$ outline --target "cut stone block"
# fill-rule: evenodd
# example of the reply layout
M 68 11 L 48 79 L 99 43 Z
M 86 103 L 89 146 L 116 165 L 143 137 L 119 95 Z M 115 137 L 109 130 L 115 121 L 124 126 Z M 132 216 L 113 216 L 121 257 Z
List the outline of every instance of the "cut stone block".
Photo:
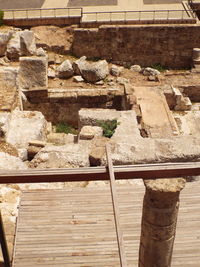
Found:
M 84 140 L 90 140 L 94 138 L 96 136 L 102 136 L 103 134 L 103 129 L 101 127 L 95 126 L 84 126 L 81 130 L 80 134 L 79 135 L 79 139 Z
M 23 89 L 30 89 L 36 87 L 47 87 L 48 83 L 48 75 L 47 77 L 48 69 L 48 65 L 47 58 L 45 57 L 38 57 L 34 56 L 32 57 L 20 57 L 20 64 L 18 80 L 19 86 Z

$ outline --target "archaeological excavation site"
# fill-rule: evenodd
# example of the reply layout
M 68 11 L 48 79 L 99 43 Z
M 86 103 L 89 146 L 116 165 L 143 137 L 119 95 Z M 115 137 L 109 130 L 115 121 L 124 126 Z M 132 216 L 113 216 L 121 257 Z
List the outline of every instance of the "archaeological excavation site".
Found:
M 100 1 L 79 0 L 59 1 L 48 0 L 40 1 L 0 1 L 0 222 L 0 267 L 137 267 L 200 267 L 200 261 L 200 21 L 200 1 L 165 0 L 138 0 L 134 2 L 118 0 Z

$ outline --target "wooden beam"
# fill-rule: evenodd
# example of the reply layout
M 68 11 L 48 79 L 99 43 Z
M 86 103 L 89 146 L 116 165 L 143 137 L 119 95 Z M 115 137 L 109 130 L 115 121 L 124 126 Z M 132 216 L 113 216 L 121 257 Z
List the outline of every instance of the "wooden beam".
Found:
M 115 178 L 113 166 L 112 162 L 110 149 L 108 144 L 106 144 L 106 149 L 107 161 L 110 179 L 110 185 L 112 201 L 113 208 L 114 214 L 116 231 L 117 237 L 118 245 L 120 260 L 121 267 L 127 267 L 127 265 L 125 251 L 123 236 L 123 233 L 120 224 L 120 217 L 118 201 L 117 197 L 117 193 L 115 185 Z
M 102 166 L 98 167 L 88 167 L 80 168 L 48 169 L 39 169 L 17 170 L 13 171 L 7 170 L 0 170 L 0 184 L 9 183 L 29 183 L 52 182 L 82 181 L 101 180 L 109 180 L 109 175 L 106 167 Z M 165 178 L 165 177 L 169 178 L 200 175 L 200 162 L 188 162 L 186 163 L 168 163 L 148 164 L 144 164 L 115 166 L 113 167 L 116 179 L 137 179 L 141 178 L 146 179 Z

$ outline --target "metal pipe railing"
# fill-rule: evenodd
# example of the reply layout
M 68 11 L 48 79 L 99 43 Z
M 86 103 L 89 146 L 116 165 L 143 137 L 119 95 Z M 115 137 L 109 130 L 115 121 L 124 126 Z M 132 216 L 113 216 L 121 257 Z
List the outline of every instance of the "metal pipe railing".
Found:
M 14 9 L 16 10 L 10 9 L 3 9 L 4 13 L 4 19 L 16 19 L 20 18 L 27 19 L 36 18 L 34 17 L 42 18 L 53 17 L 51 18 L 62 17 L 79 17 L 81 18 L 83 13 L 82 8 L 38 8 L 31 8 L 29 9 Z M 60 15 L 59 12 L 62 11 L 64 12 Z
M 130 11 L 124 10 L 126 11 L 112 11 L 92 12 L 83 12 L 83 15 L 87 17 L 87 19 L 85 20 L 92 22 L 92 21 L 97 22 L 104 21 L 97 18 L 101 17 L 102 18 L 105 14 L 105 21 L 111 21 L 109 22 L 116 21 L 129 21 L 134 20 L 132 21 L 151 20 L 153 21 L 158 20 L 168 20 L 166 21 L 173 20 L 180 20 L 191 19 L 191 17 L 187 14 L 193 14 L 194 10 L 187 10 L 184 9 L 180 10 L 156 10 Z M 119 15 L 119 19 L 116 19 L 116 15 Z M 107 15 L 109 15 L 109 19 L 107 19 Z M 192 17 L 195 18 L 195 16 Z
M 87 17 L 87 21 L 91 22 L 110 21 L 108 22 L 117 21 L 131 21 L 152 20 L 152 21 L 159 20 L 179 20 L 192 19 L 188 14 L 192 14 L 193 20 L 195 17 L 194 10 L 190 9 L 186 10 L 187 9 L 179 10 L 146 10 L 132 11 L 128 10 L 122 11 L 117 11 L 87 12 L 83 12 L 83 8 L 41 8 L 43 9 L 37 8 L 31 8 L 29 9 L 17 9 L 13 10 L 11 9 L 7 9 L 3 10 L 5 19 L 21 19 L 42 18 L 46 18 L 53 17 L 51 18 L 68 17 L 79 17 L 83 19 L 85 15 Z

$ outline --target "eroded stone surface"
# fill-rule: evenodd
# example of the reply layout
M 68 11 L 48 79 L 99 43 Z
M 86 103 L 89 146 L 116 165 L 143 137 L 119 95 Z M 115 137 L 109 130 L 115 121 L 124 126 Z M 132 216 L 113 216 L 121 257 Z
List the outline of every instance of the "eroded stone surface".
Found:
M 47 146 L 41 150 L 40 151 L 31 162 L 31 166 L 38 168 L 61 168 L 84 167 L 89 166 L 89 154 L 87 145 L 79 144 L 66 144 L 68 145 L 54 146 Z
M 35 56 L 31 57 L 20 57 L 20 64 L 18 80 L 19 86 L 24 89 L 28 89 L 38 87 L 47 87 L 48 82 L 48 78 L 47 75 L 48 69 L 47 58 L 45 57 L 38 57 Z
M 6 141 L 11 144 L 19 148 L 23 148 L 28 146 L 29 141 L 34 140 L 34 139 L 43 141 L 46 139 L 47 127 L 47 123 L 42 113 L 36 111 L 34 112 L 28 111 L 24 111 L 14 110 L 11 115 L 10 126 L 7 135 Z
M 25 31 L 21 32 L 20 37 L 20 42 L 21 56 L 27 56 L 34 55 L 36 53 L 36 49 L 35 36 L 33 31 L 27 30 L 23 30 Z

